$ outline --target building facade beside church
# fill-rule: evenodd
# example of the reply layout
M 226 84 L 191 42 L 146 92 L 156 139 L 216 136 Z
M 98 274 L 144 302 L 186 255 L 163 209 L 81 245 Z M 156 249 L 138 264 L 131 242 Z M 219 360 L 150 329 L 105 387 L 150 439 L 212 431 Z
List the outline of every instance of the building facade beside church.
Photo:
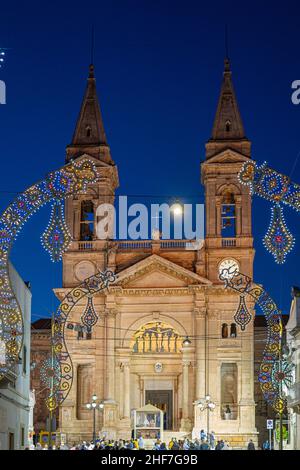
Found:
M 238 266 L 241 272 L 252 277 L 254 254 L 251 221 L 251 197 L 247 188 L 239 183 L 237 176 L 242 164 L 251 158 L 251 144 L 245 134 L 233 87 L 229 61 L 226 60 L 219 100 L 211 137 L 206 144 L 206 155 L 201 164 L 201 181 L 205 189 L 205 209 L 206 215 L 205 240 L 200 246 L 192 245 L 186 240 L 99 240 L 96 233 L 97 209 L 101 203 L 113 203 L 116 189 L 119 185 L 118 169 L 112 158 L 106 136 L 97 96 L 93 65 L 90 70 L 85 94 L 71 144 L 66 149 L 66 163 L 73 159 L 80 161 L 87 156 L 94 161 L 100 176 L 99 182 L 90 186 L 85 194 L 75 196 L 66 200 L 66 220 L 74 240 L 63 258 L 63 284 L 54 291 L 61 301 L 68 291 L 96 272 L 110 269 L 116 273 L 118 279 L 107 291 L 94 294 L 93 301 L 98 320 L 91 333 L 85 334 L 66 329 L 66 339 L 74 367 L 74 378 L 71 391 L 60 410 L 60 431 L 67 435 L 68 441 L 92 438 L 92 416 L 86 405 L 94 393 L 104 404 L 104 409 L 96 414 L 96 431 L 111 438 L 131 437 L 133 410 L 150 403 L 165 410 L 164 425 L 169 434 L 199 436 L 201 428 L 206 430 L 207 422 L 206 412 L 201 412 L 195 402 L 209 395 L 217 406 L 210 414 L 210 429 L 236 447 L 242 447 L 250 438 L 257 442 L 257 431 L 255 425 L 254 376 L 254 346 L 253 321 L 242 332 L 233 319 L 239 303 L 239 295 L 224 288 L 224 283 L 219 280 L 219 272 L 225 264 Z M 80 323 L 88 298 L 75 306 L 68 321 Z M 188 346 L 183 346 L 183 340 L 187 335 L 191 341 Z

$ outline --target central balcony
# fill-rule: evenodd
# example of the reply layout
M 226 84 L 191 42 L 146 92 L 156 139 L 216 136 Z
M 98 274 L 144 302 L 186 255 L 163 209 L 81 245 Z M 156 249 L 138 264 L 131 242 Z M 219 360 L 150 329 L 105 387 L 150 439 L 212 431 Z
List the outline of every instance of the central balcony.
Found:
M 196 251 L 202 248 L 204 241 L 192 240 L 123 240 L 119 241 L 112 241 L 110 247 L 116 247 L 119 252 L 136 251 L 150 252 L 162 250 L 167 251 Z M 69 251 L 97 251 L 104 248 L 106 241 L 104 240 L 96 240 L 92 241 L 74 241 L 71 245 Z

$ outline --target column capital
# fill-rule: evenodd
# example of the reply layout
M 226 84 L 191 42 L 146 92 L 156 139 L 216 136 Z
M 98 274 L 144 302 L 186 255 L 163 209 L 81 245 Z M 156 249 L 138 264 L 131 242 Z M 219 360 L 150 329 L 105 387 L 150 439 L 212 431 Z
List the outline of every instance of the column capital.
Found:
M 104 313 L 107 318 L 115 318 L 118 312 L 116 308 L 105 308 L 105 309 Z
M 192 364 L 193 363 L 189 360 L 183 360 L 182 363 L 182 367 L 185 368 L 189 368 Z
M 206 308 L 194 308 L 194 312 L 193 310 L 194 315 L 196 318 L 197 319 L 201 319 L 205 318 L 206 314 Z

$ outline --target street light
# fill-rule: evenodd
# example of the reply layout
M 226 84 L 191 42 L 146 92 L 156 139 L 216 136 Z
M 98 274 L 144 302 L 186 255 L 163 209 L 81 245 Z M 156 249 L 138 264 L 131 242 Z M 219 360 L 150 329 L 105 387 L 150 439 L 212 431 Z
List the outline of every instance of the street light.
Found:
M 92 395 L 92 400 L 91 402 L 86 404 L 86 408 L 89 410 L 93 410 L 93 441 L 95 444 L 96 438 L 96 409 L 103 410 L 104 406 L 105 405 L 101 402 L 99 403 L 97 402 L 98 398 L 96 394 Z
M 191 341 L 187 335 L 183 341 L 182 345 L 185 346 L 189 346 L 191 345 Z
M 211 399 L 210 395 L 208 393 L 203 400 L 196 401 L 195 403 L 200 410 L 201 412 L 207 410 L 207 438 L 208 440 L 209 432 L 209 413 L 213 411 L 214 410 L 216 405 Z

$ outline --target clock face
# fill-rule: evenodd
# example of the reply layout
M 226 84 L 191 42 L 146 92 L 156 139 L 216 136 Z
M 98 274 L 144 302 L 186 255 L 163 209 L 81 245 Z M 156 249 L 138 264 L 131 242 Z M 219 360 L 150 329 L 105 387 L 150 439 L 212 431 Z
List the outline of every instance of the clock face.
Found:
M 234 275 L 235 272 L 239 271 L 239 265 L 237 261 L 233 259 L 224 259 L 219 265 L 219 275 L 221 279 L 222 280 L 227 279 L 231 279 Z
M 80 261 L 75 267 L 75 274 L 76 278 L 80 281 L 84 281 L 87 278 L 95 274 L 96 270 L 95 266 L 92 262 L 88 261 Z

